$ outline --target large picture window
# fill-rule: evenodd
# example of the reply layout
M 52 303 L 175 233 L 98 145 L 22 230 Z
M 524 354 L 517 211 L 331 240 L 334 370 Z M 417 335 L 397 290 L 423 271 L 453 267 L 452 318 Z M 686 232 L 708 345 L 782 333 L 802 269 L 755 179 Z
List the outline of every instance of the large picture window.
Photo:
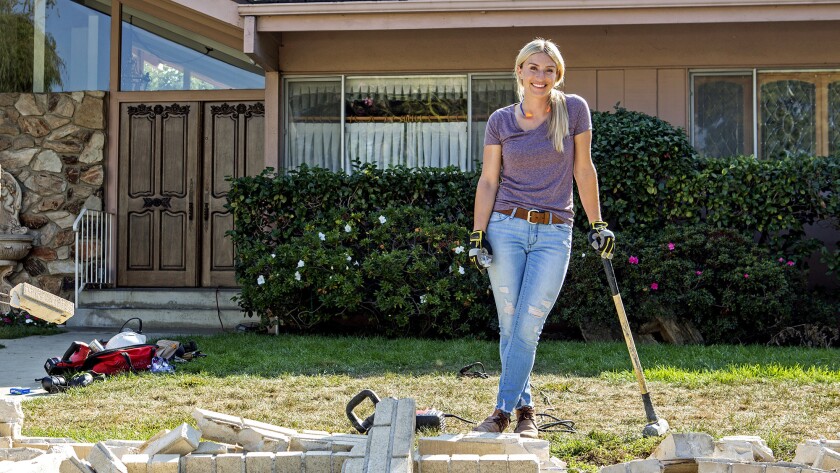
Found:
M 480 161 L 486 122 L 491 111 L 515 101 L 515 83 L 510 76 L 460 75 L 441 76 L 373 77 L 299 78 L 287 79 L 285 88 L 287 113 L 285 136 L 286 149 L 283 165 L 287 170 L 305 163 L 330 169 L 351 172 L 357 163 L 373 163 L 382 168 L 396 166 L 419 167 L 457 167 L 464 170 L 474 170 Z
M 759 159 L 777 159 L 786 157 L 835 155 L 840 151 L 840 72 L 832 71 L 799 72 L 793 71 L 752 71 L 744 73 L 696 73 L 692 75 L 692 143 L 701 154 L 713 157 L 756 154 Z M 755 109 L 757 117 L 753 118 Z

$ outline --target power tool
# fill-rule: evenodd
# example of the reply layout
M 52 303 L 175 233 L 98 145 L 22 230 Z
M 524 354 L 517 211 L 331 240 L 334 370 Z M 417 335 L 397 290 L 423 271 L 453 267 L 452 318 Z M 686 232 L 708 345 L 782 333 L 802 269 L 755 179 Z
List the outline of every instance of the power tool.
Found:
M 348 403 L 346 407 L 346 415 L 357 431 L 364 434 L 372 427 L 374 420 L 374 415 L 371 415 L 362 421 L 354 414 L 353 410 L 365 399 L 369 399 L 375 406 L 380 400 L 376 393 L 369 389 L 365 389 L 352 398 Z M 416 410 L 416 430 L 423 429 L 437 429 L 442 432 L 445 428 L 445 417 L 452 416 L 436 409 L 430 408 L 431 409 Z

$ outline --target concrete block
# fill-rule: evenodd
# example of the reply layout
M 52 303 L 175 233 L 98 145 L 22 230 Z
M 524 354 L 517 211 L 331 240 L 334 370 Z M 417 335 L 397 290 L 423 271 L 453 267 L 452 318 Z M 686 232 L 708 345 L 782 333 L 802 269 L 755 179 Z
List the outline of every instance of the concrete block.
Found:
M 727 444 L 731 444 L 737 446 L 736 450 L 741 450 L 744 443 L 750 444 L 752 451 L 752 458 L 748 458 L 747 461 L 773 462 L 775 459 L 772 450 L 762 438 L 757 436 L 736 435 L 738 436 L 724 436 L 715 443 L 715 452 L 720 447 Z
M 275 454 L 275 473 L 299 473 L 302 471 L 303 463 L 303 452 L 279 452 Z
M 66 458 L 60 465 L 59 468 L 59 473 L 95 473 L 93 469 L 84 461 L 74 456 Z
M 508 456 L 508 473 L 537 473 L 542 471 L 540 462 L 536 455 L 530 454 L 513 454 Z M 563 463 L 563 469 L 565 469 L 565 463 Z
M 244 473 L 245 469 L 244 454 L 219 454 L 215 458 L 216 473 Z
M 311 434 L 299 433 L 291 438 L 288 450 L 293 451 L 307 452 L 308 451 L 329 451 L 333 448 L 330 442 L 326 436 Z
M 23 425 L 24 420 L 24 416 L 21 405 L 21 400 L 13 398 L 0 398 L 0 423 L 10 423 Z
M 181 467 L 182 473 L 214 473 L 216 472 L 214 455 L 206 454 L 197 454 L 193 453 L 182 457 L 181 458 Z
M 149 455 L 162 454 L 174 454 L 185 455 L 195 450 L 198 446 L 202 433 L 185 422 L 179 426 L 161 435 L 157 435 L 144 444 L 140 449 L 141 452 Z
M 547 440 L 520 438 L 516 446 L 512 445 L 508 445 L 506 448 L 506 453 L 510 454 L 521 453 L 527 453 L 536 455 L 539 459 L 541 463 L 549 461 L 550 455 L 550 444 Z M 525 449 L 522 452 L 513 450 L 519 450 L 520 446 Z
M 764 473 L 765 465 L 762 463 L 757 463 L 753 462 L 749 463 L 743 463 L 737 462 L 732 464 L 731 473 Z
M 128 473 L 127 469 L 120 459 L 112 453 L 104 443 L 100 442 L 94 445 L 86 459 L 97 473 Z
M 16 448 L 12 448 L 0 450 L 0 461 L 5 461 L 16 462 L 30 460 L 44 454 L 46 450 L 26 447 L 18 447 Z
M 304 465 L 304 471 L 308 473 L 312 472 L 315 473 L 327 473 L 331 471 L 331 460 L 332 453 L 328 451 L 311 451 L 303 454 L 302 458 Z M 378 470 L 384 472 L 385 470 Z
M 272 424 L 249 419 L 245 418 L 241 418 L 242 428 L 255 428 L 274 432 L 282 434 L 289 437 L 299 434 L 296 430 L 279 426 Z M 321 433 L 321 431 L 302 431 L 305 433 L 316 432 Z M 329 433 L 323 432 L 324 435 Z
M 661 473 L 663 470 L 663 463 L 657 459 L 650 459 L 639 460 L 635 460 L 628 462 L 605 466 L 600 469 L 598 473 Z
M 840 451 L 840 440 L 814 439 L 808 439 L 797 446 L 793 462 L 808 465 L 812 465 L 820 451 L 824 447 L 832 449 L 836 451 Z
M 201 441 L 198 446 L 191 454 L 193 455 L 212 454 L 235 453 L 233 450 L 237 449 L 235 446 L 231 445 L 208 441 Z
M 368 431 L 369 442 L 368 440 L 368 453 L 365 459 L 365 473 L 384 472 L 389 471 L 389 466 L 391 455 L 391 425 L 380 425 L 374 426 Z
M 269 452 L 288 451 L 291 440 L 289 436 L 275 431 L 267 430 L 255 427 L 244 427 L 238 434 L 238 443 L 248 452 Z
M 448 473 L 449 471 L 450 455 L 436 454 L 438 455 L 428 455 L 420 456 L 418 461 L 419 471 L 421 473 Z
M 708 434 L 704 433 L 672 433 L 665 437 L 649 458 L 654 458 L 660 460 L 686 459 L 700 457 L 712 457 L 714 450 L 714 445 L 712 437 Z
M 479 469 L 480 473 L 508 473 L 508 455 L 502 454 L 490 454 L 486 455 L 481 455 L 479 459 Z
M 182 456 L 178 454 L 157 454 L 153 456 L 148 464 L 148 473 L 179 473 L 180 457 Z
M 812 466 L 817 469 L 828 470 L 835 470 L 840 471 L 840 452 L 834 450 L 830 448 L 823 447 L 817 456 Z
M 238 441 L 238 433 L 242 427 L 242 422 L 241 418 L 211 411 L 195 408 L 191 414 L 196 421 L 196 425 L 201 432 L 201 436 L 207 440 L 230 444 L 236 444 Z
M 151 473 L 151 470 L 148 465 L 151 459 L 150 455 L 142 454 L 127 454 L 120 457 L 120 458 L 124 465 L 126 466 L 128 473 Z
M 410 398 L 404 398 L 397 401 L 396 411 L 391 426 L 391 434 L 392 438 L 391 453 L 394 456 L 410 455 L 414 442 L 414 435 L 416 424 L 416 403 L 414 399 Z
M 84 443 L 80 442 L 78 443 L 74 443 L 70 444 L 74 450 L 78 458 L 87 458 L 91 450 L 95 444 L 93 443 Z
M 719 461 L 713 461 L 706 459 L 702 460 L 697 460 L 697 473 L 731 473 L 731 467 L 732 463 L 726 459 L 716 459 Z
M 17 438 L 21 437 L 21 423 L 4 422 L 0 422 L 0 437 L 4 437 Z
M 751 462 L 755 460 L 752 444 L 744 441 L 729 441 L 725 442 L 717 441 L 715 444 L 715 448 L 712 457 L 742 462 Z
M 341 473 L 343 468 L 344 463 L 354 456 L 349 452 L 333 452 L 331 459 L 331 473 Z
M 373 426 L 390 426 L 393 421 L 394 413 L 397 407 L 398 402 L 397 398 L 387 397 L 380 400 L 375 406 L 374 421 Z
M 450 456 L 449 473 L 480 473 L 479 466 L 480 455 L 464 454 L 455 454 Z
M 8 449 L 13 448 L 13 439 L 10 437 L 0 437 L 0 449 Z
M 793 463 L 781 462 L 774 463 L 765 465 L 765 473 L 799 473 L 801 468 L 804 465 L 798 465 Z
M 342 469 L 342 473 L 364 473 L 364 458 L 352 458 L 345 462 Z
M 413 473 L 413 459 L 409 456 L 399 456 L 397 457 L 392 457 L 390 463 L 388 473 Z
M 274 466 L 274 452 L 249 452 L 244 455 L 245 460 L 245 469 L 246 473 L 272 473 Z

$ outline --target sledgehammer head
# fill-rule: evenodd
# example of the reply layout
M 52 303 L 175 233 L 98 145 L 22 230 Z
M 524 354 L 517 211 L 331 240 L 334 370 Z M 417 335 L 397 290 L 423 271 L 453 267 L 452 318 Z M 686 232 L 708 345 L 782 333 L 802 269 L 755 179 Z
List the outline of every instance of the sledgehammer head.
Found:
M 667 421 L 663 418 L 659 418 L 654 422 L 652 422 L 646 425 L 643 430 L 643 437 L 663 436 L 669 431 L 669 425 Z

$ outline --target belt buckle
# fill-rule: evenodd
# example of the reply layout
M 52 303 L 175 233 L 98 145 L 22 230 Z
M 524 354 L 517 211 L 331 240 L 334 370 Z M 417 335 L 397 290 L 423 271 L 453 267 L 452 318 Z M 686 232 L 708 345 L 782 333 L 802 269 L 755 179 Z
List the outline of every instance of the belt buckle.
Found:
M 532 222 L 531 219 L 531 213 L 535 213 L 539 214 L 544 212 L 543 211 L 536 209 L 530 209 L 527 214 L 527 218 L 526 219 L 528 223 L 533 225 L 538 223 L 540 222 Z

